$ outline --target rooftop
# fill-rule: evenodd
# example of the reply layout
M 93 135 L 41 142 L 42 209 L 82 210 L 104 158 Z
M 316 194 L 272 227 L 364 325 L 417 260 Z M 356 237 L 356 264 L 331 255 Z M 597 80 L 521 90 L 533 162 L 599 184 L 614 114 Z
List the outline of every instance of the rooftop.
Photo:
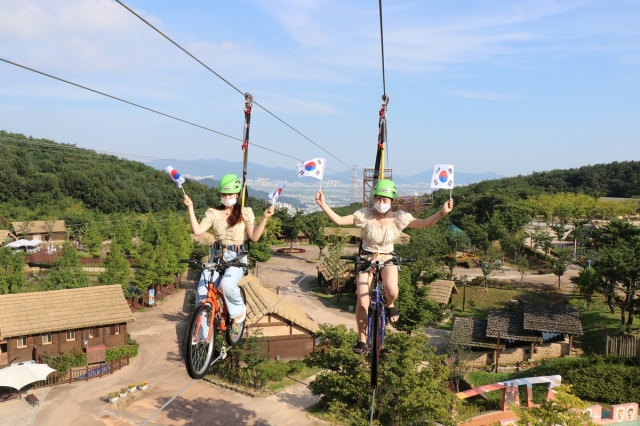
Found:
M 500 330 L 500 337 L 503 339 L 542 343 L 543 341 L 542 333 L 540 332 L 525 330 L 524 325 L 524 320 L 522 312 L 504 311 L 493 310 L 489 312 L 486 333 L 487 337 L 497 338 L 498 332 Z
M 573 335 L 581 335 L 583 331 L 578 308 L 572 306 L 559 304 L 545 304 L 529 302 L 524 302 L 524 328 L 527 330 L 533 330 L 543 332 L 557 333 Z

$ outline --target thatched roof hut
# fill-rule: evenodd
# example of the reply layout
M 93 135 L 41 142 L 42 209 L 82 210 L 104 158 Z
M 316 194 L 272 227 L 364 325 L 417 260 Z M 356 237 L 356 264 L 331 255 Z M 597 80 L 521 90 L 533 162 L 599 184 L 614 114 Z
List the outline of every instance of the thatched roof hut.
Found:
M 433 300 L 442 305 L 447 305 L 451 303 L 452 294 L 458 294 L 458 291 L 454 281 L 450 280 L 437 280 L 427 285 L 429 291 L 427 297 L 429 300 Z

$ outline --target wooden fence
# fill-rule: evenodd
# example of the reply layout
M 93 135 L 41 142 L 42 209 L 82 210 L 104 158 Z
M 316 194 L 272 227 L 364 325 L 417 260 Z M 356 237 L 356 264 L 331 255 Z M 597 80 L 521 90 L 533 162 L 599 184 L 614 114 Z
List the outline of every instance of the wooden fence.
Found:
M 640 338 L 632 336 L 621 336 L 611 337 L 607 335 L 606 344 L 606 355 L 617 355 L 627 357 L 640 357 Z
M 88 366 L 83 369 L 71 369 L 65 372 L 56 372 L 49 374 L 46 380 L 33 383 L 32 388 L 36 388 L 45 387 L 63 384 L 68 384 L 80 381 L 87 381 L 94 378 L 100 378 L 106 375 L 110 375 L 119 370 L 124 366 L 129 365 L 129 356 L 128 354 L 108 363 L 106 362 L 96 366 Z

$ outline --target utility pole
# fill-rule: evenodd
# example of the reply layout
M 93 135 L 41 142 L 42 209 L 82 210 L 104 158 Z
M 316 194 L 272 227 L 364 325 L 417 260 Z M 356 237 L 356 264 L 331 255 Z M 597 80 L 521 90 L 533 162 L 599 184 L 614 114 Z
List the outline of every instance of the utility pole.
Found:
M 462 311 L 465 312 L 466 300 L 466 291 L 467 281 L 465 280 L 463 284 L 463 296 L 462 307 Z
M 498 330 L 497 335 L 496 357 L 495 362 L 495 372 L 498 373 L 499 358 L 500 350 L 500 330 Z

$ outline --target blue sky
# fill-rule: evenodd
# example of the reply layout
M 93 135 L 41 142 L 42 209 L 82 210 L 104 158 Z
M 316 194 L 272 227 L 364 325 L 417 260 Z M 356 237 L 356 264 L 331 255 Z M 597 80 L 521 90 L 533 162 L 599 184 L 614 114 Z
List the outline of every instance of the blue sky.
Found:
M 389 163 L 397 174 L 413 174 L 430 168 L 436 163 L 454 163 L 459 172 L 493 172 L 510 175 L 614 161 L 640 160 L 640 0 L 387 1 L 383 2 L 385 35 L 386 87 L 391 100 L 388 111 Z M 256 100 L 349 165 L 373 166 L 382 86 L 377 1 L 264 0 L 204 1 L 126 0 L 129 5 L 243 91 L 251 92 Z M 244 98 L 112 0 L 0 0 L 0 57 L 14 61 L 235 136 L 242 136 Z M 0 129 L 71 143 L 98 150 L 185 160 L 220 158 L 234 162 L 242 158 L 238 142 L 107 99 L 0 62 Z M 251 141 L 305 159 L 327 155 L 256 107 L 252 119 Z M 294 168 L 292 160 L 253 148 L 249 160 L 261 164 Z M 347 167 L 329 156 L 328 166 L 337 171 Z

